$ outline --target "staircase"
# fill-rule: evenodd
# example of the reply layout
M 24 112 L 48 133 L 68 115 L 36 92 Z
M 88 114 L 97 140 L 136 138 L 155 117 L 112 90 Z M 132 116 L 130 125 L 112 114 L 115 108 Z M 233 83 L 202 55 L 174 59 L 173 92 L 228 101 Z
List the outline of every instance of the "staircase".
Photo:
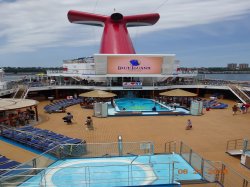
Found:
M 250 97 L 244 92 L 242 90 L 239 86 L 234 85 L 230 85 L 228 86 L 232 93 L 240 99 L 242 103 L 247 104 L 245 103 L 250 103 Z
M 18 85 L 18 86 L 14 95 L 13 94 L 13 99 L 25 99 L 27 96 L 29 91 L 29 87 L 26 85 Z
M 83 79 L 82 78 L 77 76 L 73 76 L 72 78 L 77 81 L 82 81 Z
M 250 91 L 245 90 L 244 92 L 249 98 L 250 96 Z
M 157 81 L 160 82 L 169 82 L 173 80 L 174 79 L 176 78 L 174 77 L 166 77 L 168 76 L 164 77 Z

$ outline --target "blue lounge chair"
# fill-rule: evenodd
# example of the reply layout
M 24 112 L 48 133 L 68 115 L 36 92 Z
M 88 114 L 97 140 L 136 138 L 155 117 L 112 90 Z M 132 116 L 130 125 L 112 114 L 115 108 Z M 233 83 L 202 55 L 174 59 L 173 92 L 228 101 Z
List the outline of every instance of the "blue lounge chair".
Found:
M 1 156 L 0 159 L 0 165 L 10 161 L 12 161 L 4 156 Z
M 18 166 L 19 164 L 20 166 L 20 163 L 15 161 L 11 161 L 0 165 L 0 175 L 1 175 L 6 172 L 7 169 L 11 169 Z

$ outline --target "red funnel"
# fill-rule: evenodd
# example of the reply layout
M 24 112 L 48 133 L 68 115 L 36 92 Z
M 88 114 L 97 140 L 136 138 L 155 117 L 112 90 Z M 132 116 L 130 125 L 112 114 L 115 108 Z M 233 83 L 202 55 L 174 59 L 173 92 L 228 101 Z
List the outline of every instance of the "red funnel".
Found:
M 140 15 L 124 16 L 119 13 L 114 13 L 110 16 L 100 15 L 83 12 L 76 11 L 70 10 L 68 13 L 68 18 L 70 22 L 74 23 L 90 25 L 95 26 L 104 26 L 104 30 L 103 32 L 101 44 L 100 53 L 105 54 L 135 54 L 135 51 L 127 29 L 127 27 L 142 26 L 146 26 L 155 24 L 159 20 L 160 16 L 156 13 L 152 14 L 144 14 Z

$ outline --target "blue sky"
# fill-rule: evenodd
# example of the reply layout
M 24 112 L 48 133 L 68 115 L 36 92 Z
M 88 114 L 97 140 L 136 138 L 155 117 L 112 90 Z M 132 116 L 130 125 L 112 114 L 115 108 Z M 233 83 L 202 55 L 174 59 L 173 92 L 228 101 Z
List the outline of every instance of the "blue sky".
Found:
M 129 30 L 131 36 L 137 53 L 145 54 L 170 53 L 176 54 L 176 58 L 181 62 L 180 66 L 193 67 L 225 67 L 227 63 L 246 63 L 250 64 L 250 0 L 136 0 L 69 0 L 0 0 L 0 67 L 7 66 L 12 66 L 25 67 L 29 66 L 50 67 L 62 66 L 62 60 L 90 56 L 98 52 L 103 28 L 99 27 L 93 27 L 84 25 L 72 24 L 67 20 L 67 12 L 70 10 L 76 10 L 108 15 L 112 14 L 115 10 L 125 15 L 142 14 L 156 12 L 160 14 L 161 18 L 154 26 L 131 28 Z

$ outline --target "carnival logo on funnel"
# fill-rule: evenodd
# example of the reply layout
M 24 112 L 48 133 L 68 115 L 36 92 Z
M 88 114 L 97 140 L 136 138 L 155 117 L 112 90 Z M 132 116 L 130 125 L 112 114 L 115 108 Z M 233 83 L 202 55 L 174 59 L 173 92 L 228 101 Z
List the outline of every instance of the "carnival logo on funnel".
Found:
M 133 59 L 131 61 L 130 59 L 130 64 L 133 66 L 139 66 L 140 64 L 139 60 Z
M 154 56 L 132 55 L 127 55 L 125 56 L 119 55 L 115 56 L 107 56 L 107 73 L 110 74 L 161 74 L 162 67 L 163 61 L 163 57 Z

